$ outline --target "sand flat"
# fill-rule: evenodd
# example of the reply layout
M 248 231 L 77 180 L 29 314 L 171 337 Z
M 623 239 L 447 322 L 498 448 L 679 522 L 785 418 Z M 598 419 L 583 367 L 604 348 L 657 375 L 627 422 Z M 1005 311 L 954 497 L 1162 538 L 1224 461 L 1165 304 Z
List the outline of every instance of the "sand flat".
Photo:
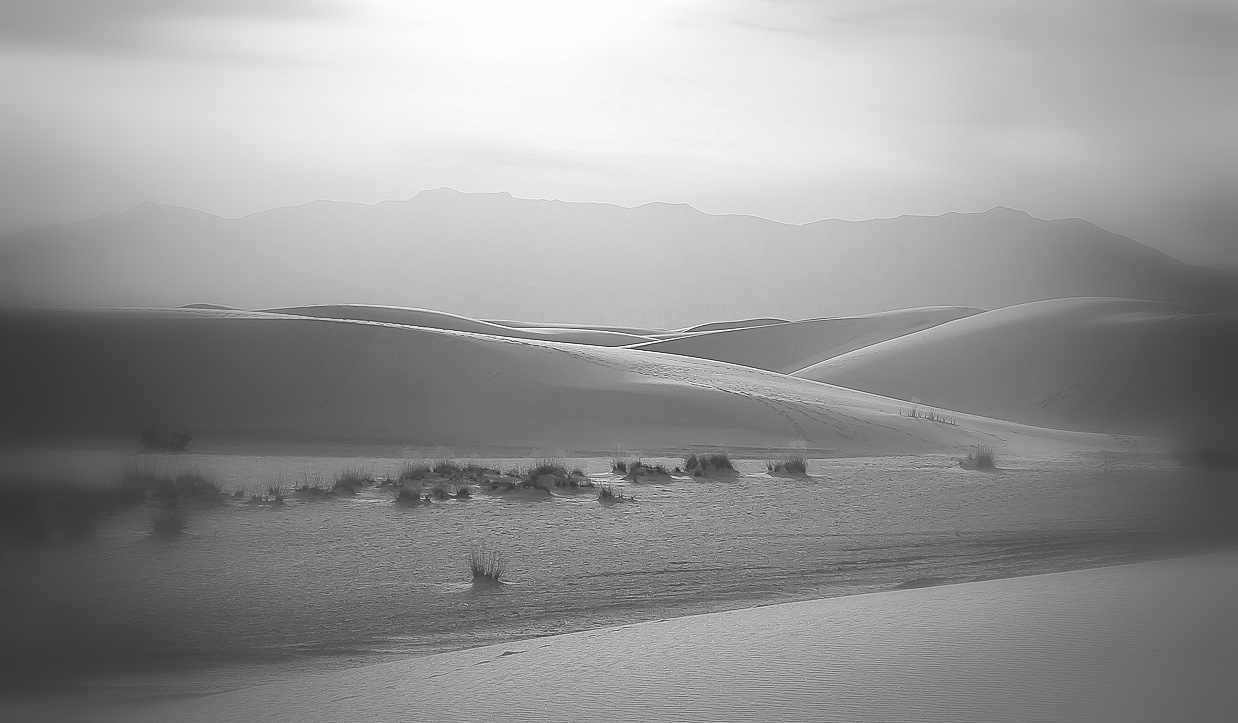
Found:
M 131 721 L 474 721 L 478 720 L 979 721 L 1217 721 L 1234 719 L 1238 706 L 1232 683 L 1238 673 L 1238 628 L 1229 616 L 1238 597 L 1238 556 L 1229 553 L 1143 564 L 767 606 L 501 644 L 327 674 L 156 707 L 125 716 Z

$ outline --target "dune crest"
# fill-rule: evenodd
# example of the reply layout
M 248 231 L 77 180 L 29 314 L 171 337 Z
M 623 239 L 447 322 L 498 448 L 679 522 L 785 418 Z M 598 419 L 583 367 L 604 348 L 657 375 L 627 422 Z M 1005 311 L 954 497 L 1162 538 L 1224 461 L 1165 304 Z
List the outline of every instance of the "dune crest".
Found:
M 780 373 L 792 373 L 829 358 L 891 338 L 921 330 L 944 322 L 978 313 L 980 309 L 965 307 L 922 307 L 851 317 L 826 318 L 727 328 L 638 345 L 640 349 L 722 361 Z
M 717 362 L 624 348 L 609 348 L 360 321 L 302 317 L 271 313 L 183 310 L 7 311 L 0 318 L 0 329 L 24 354 L 7 356 L 2 364 L 7 386 L 0 427 L 16 433 L 129 435 L 147 427 L 184 430 L 198 438 L 361 440 L 423 445 L 554 447 L 582 450 L 680 449 L 698 444 L 782 448 L 797 440 L 809 448 L 840 454 L 892 454 L 959 449 L 974 443 L 1088 446 L 1106 441 L 962 415 L 956 427 L 902 417 L 903 403 L 866 393 Z
M 1156 302 L 1109 298 L 1073 298 L 1029 303 L 977 314 L 850 352 L 795 372 L 795 376 L 990 417 L 1058 428 L 1106 432 L 1165 433 L 1176 418 L 1207 408 L 1207 397 L 1224 390 L 1222 358 L 1204 348 L 1210 339 L 1238 340 L 1238 325 L 1233 314 L 1199 314 L 1197 309 Z M 1214 384 L 1200 379 L 1200 374 L 1212 376 Z

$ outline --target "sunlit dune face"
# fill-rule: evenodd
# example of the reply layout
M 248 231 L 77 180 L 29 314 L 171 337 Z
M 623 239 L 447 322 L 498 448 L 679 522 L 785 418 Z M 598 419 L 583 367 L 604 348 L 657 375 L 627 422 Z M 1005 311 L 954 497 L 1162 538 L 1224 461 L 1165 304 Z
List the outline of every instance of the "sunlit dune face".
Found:
M 583 2 L 579 0 L 526 0 L 519 2 L 504 0 L 453 0 L 449 2 L 394 3 L 389 9 L 415 25 L 418 45 L 464 60 L 510 62 L 535 62 L 567 59 L 590 54 L 591 49 L 606 49 L 633 39 L 657 16 L 675 4 L 635 0 L 618 3 Z

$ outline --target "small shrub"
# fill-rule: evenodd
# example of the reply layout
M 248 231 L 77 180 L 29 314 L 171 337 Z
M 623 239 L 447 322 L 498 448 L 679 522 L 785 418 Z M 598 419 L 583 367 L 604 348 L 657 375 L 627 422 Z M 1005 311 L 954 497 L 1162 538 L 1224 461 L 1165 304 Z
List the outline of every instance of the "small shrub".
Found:
M 471 489 L 467 486 L 458 487 L 455 496 L 458 499 L 472 499 Z
M 505 576 L 508 564 L 507 558 L 498 548 L 477 544 L 470 547 L 469 566 L 471 574 L 475 582 L 484 582 L 497 583 Z
M 526 478 L 534 480 L 543 475 L 550 475 L 559 478 L 568 478 L 569 472 L 565 466 L 559 462 L 551 460 L 541 460 L 526 472 Z
M 336 476 L 335 481 L 332 487 L 333 491 L 348 494 L 355 494 L 364 486 L 372 485 L 373 481 L 371 477 L 363 471 L 358 469 L 350 469 L 342 472 Z
M 610 485 L 598 485 L 599 490 L 597 499 L 601 502 L 618 502 L 635 501 L 635 497 L 629 497 L 620 490 L 616 490 Z
M 772 461 L 767 464 L 767 470 L 771 472 L 793 474 L 807 474 L 805 459 L 801 456 L 795 455 L 782 460 Z
M 404 488 L 398 489 L 394 500 L 397 504 L 412 505 L 417 505 L 430 500 L 423 498 L 420 493 Z
M 436 474 L 454 479 L 463 475 L 464 470 L 458 465 L 450 461 L 440 461 L 434 466 L 432 471 Z
M 432 472 L 431 466 L 424 464 L 406 464 L 399 470 L 398 479 L 401 481 L 421 481 Z
M 702 477 L 713 471 L 734 471 L 733 464 L 726 453 L 715 453 L 708 455 L 700 455 L 692 454 L 685 461 L 682 469 L 696 477 Z
M 219 498 L 222 494 L 220 488 L 215 484 L 198 473 L 185 473 L 176 477 L 174 484 L 176 490 L 180 497 L 187 498 Z
M 616 460 L 612 460 L 612 472 L 619 474 L 626 474 L 628 470 L 628 463 L 624 460 L 614 459 Z
M 157 510 L 151 513 L 152 533 L 158 536 L 169 537 L 182 534 L 187 526 L 189 515 L 187 511 L 178 509 L 168 509 L 166 510 Z
M 960 461 L 960 465 L 968 469 L 996 469 L 995 464 L 995 458 L 992 449 L 986 445 L 978 445 L 969 450 L 966 458 Z

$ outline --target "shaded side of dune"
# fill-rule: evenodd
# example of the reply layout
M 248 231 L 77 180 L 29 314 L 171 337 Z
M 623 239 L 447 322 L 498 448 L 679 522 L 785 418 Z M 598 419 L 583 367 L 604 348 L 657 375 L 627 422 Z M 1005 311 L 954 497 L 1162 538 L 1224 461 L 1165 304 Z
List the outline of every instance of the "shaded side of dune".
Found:
M 587 450 L 610 450 L 616 446 L 651 450 L 726 445 L 784 448 L 796 443 L 843 454 L 889 454 L 958 449 L 983 440 L 1029 438 L 1053 443 L 1088 444 L 1079 438 L 966 417 L 956 426 L 926 424 L 900 416 L 901 403 L 859 392 L 715 362 L 625 349 L 537 341 L 372 323 L 208 310 L 8 311 L 0 315 L 0 331 L 16 353 L 4 356 L 0 428 L 10 434 L 56 438 L 101 434 L 127 438 L 146 428 L 174 430 L 202 438 L 363 440 L 411 444 L 526 445 Z

